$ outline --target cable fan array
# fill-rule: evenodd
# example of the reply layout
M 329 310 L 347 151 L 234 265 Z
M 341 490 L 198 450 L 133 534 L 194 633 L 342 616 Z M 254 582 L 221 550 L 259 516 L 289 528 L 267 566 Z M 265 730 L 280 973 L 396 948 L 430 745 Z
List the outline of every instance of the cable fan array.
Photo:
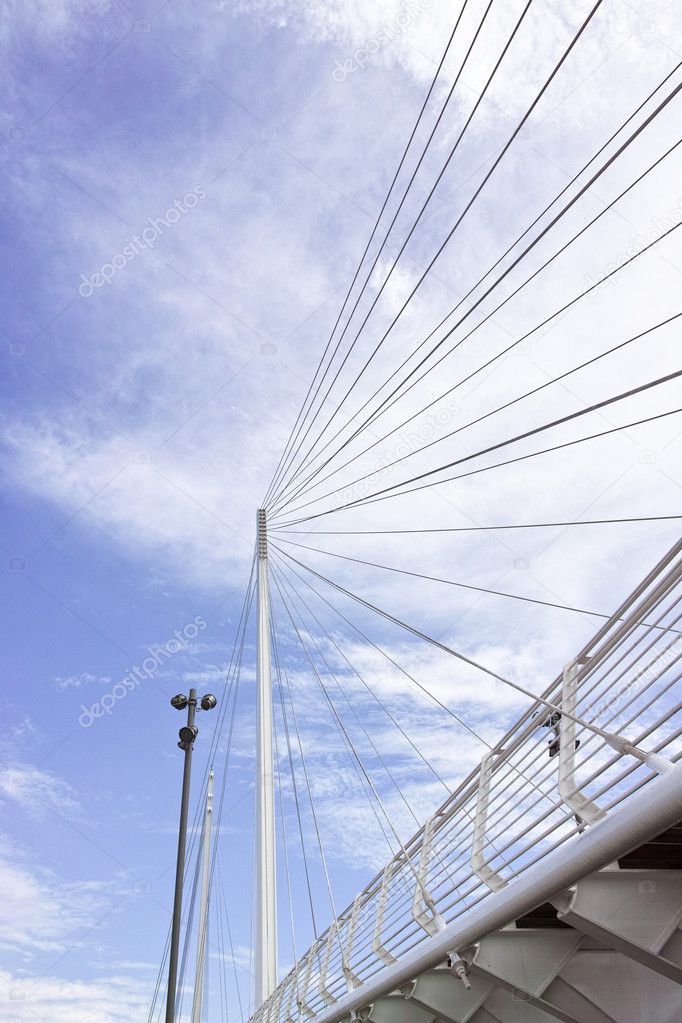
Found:
M 561 842 L 584 823 L 555 797 L 551 713 L 561 713 L 548 686 L 556 671 L 605 622 L 614 627 L 613 607 L 679 532 L 679 485 L 666 463 L 682 433 L 678 217 L 631 238 L 659 212 L 680 175 L 682 61 L 657 62 L 644 96 L 624 87 L 619 102 L 575 113 L 571 83 L 584 72 L 611 23 L 607 0 L 577 5 L 528 68 L 528 52 L 551 16 L 542 0 L 511 4 L 463 2 L 341 304 L 263 500 L 268 521 L 277 803 L 281 962 L 288 975 L 288 1006 L 278 1001 L 272 1020 L 323 1008 L 325 975 L 348 969 L 327 939 L 330 921 L 365 935 L 352 968 L 372 970 L 368 908 L 348 909 L 369 875 L 398 859 L 404 868 L 387 879 L 386 930 L 413 897 L 414 840 L 437 805 L 452 799 L 483 755 L 499 749 L 500 735 L 536 707 L 494 803 L 492 849 L 499 868 L 517 869 L 512 837 L 536 811 L 544 842 L 558 826 Z M 212 863 L 206 1019 L 250 1016 L 249 964 L 235 954 L 234 932 L 248 947 L 250 922 L 227 914 L 233 870 L 222 834 L 228 772 L 233 776 L 238 712 L 243 734 L 253 730 L 253 656 L 255 552 L 210 754 L 221 780 Z M 603 741 L 614 720 L 633 728 L 637 714 L 660 713 L 650 729 L 662 742 L 679 742 L 674 700 L 681 597 L 630 624 L 632 643 L 591 680 L 586 705 L 595 712 L 583 740 L 595 777 L 610 768 Z M 459 841 L 473 822 L 468 789 L 461 822 L 434 845 L 433 885 L 447 894 L 448 913 L 461 912 L 481 896 L 459 873 Z M 630 686 L 661 657 L 668 673 L 654 696 L 632 688 L 617 709 L 602 703 L 606 675 Z M 196 936 L 193 893 L 186 910 L 181 998 Z M 305 954 L 322 994 L 312 1009 L 306 1004 L 297 965 Z M 197 892 L 202 802 L 199 798 L 186 884 Z M 161 970 L 148 1021 L 160 1018 Z

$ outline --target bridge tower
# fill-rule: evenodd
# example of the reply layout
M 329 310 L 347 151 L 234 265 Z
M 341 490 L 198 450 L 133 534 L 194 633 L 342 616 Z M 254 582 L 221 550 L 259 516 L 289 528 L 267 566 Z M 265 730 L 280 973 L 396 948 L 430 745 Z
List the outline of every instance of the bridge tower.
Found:
M 257 696 L 256 820 L 255 877 L 256 892 L 254 948 L 255 962 L 255 1002 L 256 1008 L 266 1001 L 275 989 L 277 984 L 276 884 L 273 749 L 273 715 L 270 640 L 270 615 L 266 510 L 260 508 L 257 512 L 258 612 Z

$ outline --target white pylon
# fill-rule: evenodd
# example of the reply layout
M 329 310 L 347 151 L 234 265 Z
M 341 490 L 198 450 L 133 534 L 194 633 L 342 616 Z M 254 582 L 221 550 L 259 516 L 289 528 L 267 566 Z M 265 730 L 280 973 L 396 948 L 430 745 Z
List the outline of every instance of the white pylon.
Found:
M 260 1006 L 275 989 L 277 981 L 275 842 L 272 686 L 270 652 L 270 621 L 266 511 L 260 508 L 257 513 L 258 601 L 257 715 L 256 816 L 256 879 L 255 933 L 254 938 L 255 984 L 255 1006 Z
M 206 804 L 202 836 L 202 881 L 199 917 L 199 926 L 193 1001 L 191 1023 L 200 1023 L 202 1010 L 205 969 L 205 959 L 208 918 L 210 868 L 210 859 L 213 801 L 213 784 L 214 774 L 212 769 L 208 778 Z

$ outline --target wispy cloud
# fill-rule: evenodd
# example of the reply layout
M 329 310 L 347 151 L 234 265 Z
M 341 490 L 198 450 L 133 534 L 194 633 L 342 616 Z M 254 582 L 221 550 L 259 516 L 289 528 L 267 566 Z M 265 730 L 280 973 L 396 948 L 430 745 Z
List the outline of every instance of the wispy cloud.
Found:
M 77 688 L 94 683 L 99 683 L 103 685 L 111 683 L 111 676 L 98 676 L 88 672 L 81 672 L 73 675 L 58 677 L 53 680 L 58 689 L 64 689 Z
M 0 942 L 7 952 L 21 952 L 23 956 L 34 957 L 45 952 L 59 952 L 71 947 L 80 932 L 95 920 L 103 905 L 103 886 L 96 882 L 73 883 L 65 881 L 50 871 L 38 868 L 34 863 L 24 862 L 16 863 L 0 858 L 0 892 L 6 911 L 0 923 Z
M 45 976 L 36 980 L 3 970 L 0 979 L 7 993 L 3 1007 L 3 1018 L 9 1023 L 33 1023 L 37 1020 L 53 1023 L 91 1023 L 95 1019 L 100 1023 L 122 1023 L 133 1018 L 139 1018 L 148 1010 L 148 987 L 144 982 L 122 975 L 111 975 L 93 980 L 68 980 L 55 976 Z
M 42 817 L 50 810 L 70 818 L 81 817 L 82 808 L 71 786 L 52 772 L 31 766 L 14 765 L 3 768 L 0 772 L 0 795 L 13 802 L 29 816 Z

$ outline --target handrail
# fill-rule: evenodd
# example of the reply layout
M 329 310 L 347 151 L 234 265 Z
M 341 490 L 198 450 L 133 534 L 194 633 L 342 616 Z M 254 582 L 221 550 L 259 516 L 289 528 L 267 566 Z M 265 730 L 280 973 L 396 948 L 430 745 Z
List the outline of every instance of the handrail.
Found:
M 252 1017 L 250 1023 L 276 1023 L 313 1018 L 349 992 L 358 990 L 382 969 L 392 968 L 403 953 L 469 911 L 467 892 L 477 906 L 542 857 L 547 835 L 554 834 L 557 842 L 580 841 L 585 830 L 599 826 L 610 812 L 594 802 L 593 792 L 608 793 L 610 806 L 620 805 L 656 775 L 671 770 L 681 748 L 682 728 L 672 726 L 673 719 L 682 720 L 682 703 L 675 704 L 671 694 L 678 682 L 668 673 L 682 654 L 682 637 L 662 646 L 674 634 L 670 598 L 681 599 L 682 539 L 673 546 L 561 673 L 520 717 L 482 761 L 316 941 L 267 1001 Z M 550 755 L 541 768 L 536 767 L 547 750 L 542 732 L 549 733 Z M 501 813 L 509 792 L 513 793 L 514 813 Z M 313 959 L 324 956 L 312 990 Z M 582 764 L 593 763 L 589 776 L 580 778 Z M 550 809 L 535 810 L 545 796 L 550 798 Z M 625 787 L 625 778 L 635 778 L 635 789 Z M 623 759 L 628 763 L 624 774 L 616 769 Z M 655 609 L 659 614 L 654 627 L 649 617 Z

